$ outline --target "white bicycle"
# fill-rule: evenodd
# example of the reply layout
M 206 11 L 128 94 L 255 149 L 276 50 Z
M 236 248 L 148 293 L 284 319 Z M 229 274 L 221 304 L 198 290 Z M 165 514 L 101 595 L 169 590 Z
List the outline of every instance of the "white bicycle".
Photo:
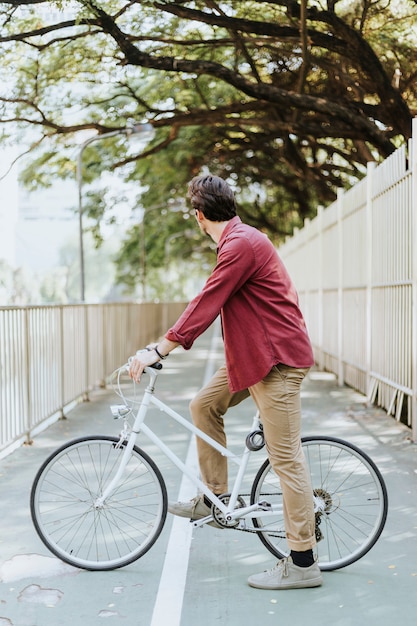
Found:
M 144 555 L 154 544 L 162 531 L 167 515 L 167 492 L 164 479 L 154 460 L 136 444 L 139 433 L 146 436 L 155 445 L 213 502 L 211 514 L 205 518 L 190 522 L 196 527 L 215 521 L 220 527 L 254 533 L 274 556 L 281 558 L 289 553 L 285 532 L 280 481 L 266 459 L 259 468 L 248 493 L 242 493 L 242 486 L 250 456 L 265 445 L 259 414 L 254 415 L 251 431 L 247 435 L 243 452 L 238 456 L 216 442 L 155 396 L 155 384 L 162 368 L 158 365 L 144 369 L 151 381 L 138 399 L 138 386 L 127 376 L 128 364 L 114 373 L 114 388 L 124 402 L 112 407 L 114 417 L 124 419 L 124 427 L 119 437 L 97 435 L 79 438 L 66 443 L 47 458 L 38 471 L 31 490 L 30 507 L 34 525 L 42 541 L 53 554 L 71 565 L 89 570 L 108 570 L 126 566 Z M 332 570 L 344 567 L 358 560 L 370 550 L 381 534 L 387 517 L 388 501 L 386 486 L 379 470 L 369 456 L 352 444 L 337 438 L 322 436 L 308 436 L 301 440 L 310 469 L 316 520 L 317 553 L 321 570 Z M 202 438 L 238 466 L 231 492 L 216 497 L 193 470 L 186 466 L 146 423 L 147 410 L 153 404 L 189 432 Z M 126 398 L 127 389 L 133 389 L 131 398 Z M 132 416 L 133 426 L 128 425 Z

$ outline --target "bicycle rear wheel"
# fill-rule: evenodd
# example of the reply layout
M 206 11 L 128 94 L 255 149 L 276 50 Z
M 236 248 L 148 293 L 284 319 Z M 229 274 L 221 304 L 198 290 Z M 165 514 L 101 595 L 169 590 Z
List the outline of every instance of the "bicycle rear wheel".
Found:
M 313 436 L 302 438 L 303 449 L 310 469 L 316 512 L 316 537 L 318 541 L 316 548 L 320 568 L 324 571 L 338 569 L 351 564 L 366 554 L 373 546 L 381 534 L 387 517 L 388 501 L 386 486 L 380 472 L 373 461 L 362 451 L 354 445 L 339 439 L 325 436 Z M 290 554 L 286 540 L 282 510 L 282 492 L 279 479 L 267 460 L 261 467 L 256 476 L 252 487 L 251 504 L 263 500 L 270 502 L 277 511 L 276 515 L 254 519 L 254 526 L 263 530 L 257 535 L 270 552 L 279 558 Z
M 125 446 L 117 446 L 118 438 L 103 436 L 92 436 L 71 441 L 54 452 L 43 464 L 36 475 L 31 491 L 30 506 L 33 523 L 42 541 L 53 554 L 71 565 L 89 570 L 108 570 L 118 568 L 133 562 L 148 551 L 160 535 L 167 515 L 167 495 L 164 480 L 158 468 L 147 454 L 135 446 L 119 483 L 101 507 L 96 506 L 97 501 L 119 467 Z

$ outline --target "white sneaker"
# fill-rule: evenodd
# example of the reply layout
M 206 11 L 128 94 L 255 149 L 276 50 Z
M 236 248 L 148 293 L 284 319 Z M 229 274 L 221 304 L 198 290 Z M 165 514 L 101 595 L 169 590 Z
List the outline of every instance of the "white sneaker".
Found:
M 252 575 L 248 579 L 248 584 L 253 587 L 260 589 L 278 590 L 281 589 L 307 588 L 321 586 L 323 581 L 321 572 L 317 562 L 308 567 L 299 567 L 294 564 L 290 556 L 280 560 L 275 567 L 259 574 Z
M 205 503 L 203 495 L 198 495 L 188 502 L 168 502 L 168 512 L 177 516 L 188 518 L 191 520 L 197 520 L 211 515 L 211 508 Z M 218 528 L 224 528 L 213 520 L 207 524 Z

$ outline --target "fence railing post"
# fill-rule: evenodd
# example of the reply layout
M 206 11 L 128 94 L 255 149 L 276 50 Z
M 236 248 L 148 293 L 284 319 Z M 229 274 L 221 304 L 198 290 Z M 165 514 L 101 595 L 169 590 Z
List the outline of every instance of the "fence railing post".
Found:
M 83 350 L 84 348 L 84 361 L 85 373 L 84 386 L 83 401 L 89 401 L 89 389 L 90 391 L 89 382 L 89 356 L 90 352 L 89 337 L 89 307 L 87 303 L 83 307 L 84 317 L 83 321 L 84 341 Z
M 343 273 L 343 259 L 344 255 L 343 234 L 343 213 L 343 189 L 339 188 L 337 196 L 337 226 L 338 248 L 338 298 L 337 313 L 338 317 L 337 324 L 337 369 L 338 385 L 343 387 L 344 381 L 343 352 L 343 300 L 344 296 Z
M 31 386 L 31 378 L 30 374 L 31 368 L 31 358 L 32 358 L 30 346 L 30 318 L 29 320 L 31 308 L 26 307 L 24 311 L 24 344 L 23 348 L 24 352 L 24 362 L 25 372 L 21 372 L 21 377 L 22 385 L 24 385 L 24 391 L 23 406 L 26 417 L 26 422 L 25 426 L 27 443 L 30 443 L 31 439 L 31 433 L 33 426 L 33 410 L 31 400 L 31 395 L 32 391 Z M 18 311 L 15 312 L 18 316 Z
M 324 369 L 323 333 L 324 332 L 323 325 L 323 210 L 324 212 L 323 206 L 319 205 L 317 213 L 317 222 L 318 230 L 317 234 L 318 240 L 318 270 L 317 275 L 318 279 L 317 292 L 317 303 L 318 309 L 317 313 L 318 321 L 318 344 L 319 358 L 318 365 L 320 370 Z
M 412 244 L 412 347 L 412 387 L 411 410 L 412 440 L 417 444 L 417 118 L 413 118 L 412 136 L 409 142 L 409 152 L 411 175 L 411 185 L 412 227 L 413 231 Z
M 65 369 L 64 362 L 65 364 L 64 335 L 65 330 L 64 327 L 64 309 L 63 305 L 59 305 L 59 345 L 60 355 L 59 360 L 60 374 L 59 378 L 60 382 L 60 391 L 59 395 L 60 399 L 60 408 L 61 418 L 65 417 L 64 411 L 65 401 Z
M 366 388 L 370 395 L 370 374 L 372 366 L 372 266 L 373 252 L 372 248 L 373 238 L 373 228 L 372 224 L 373 220 L 373 181 L 376 162 L 369 162 L 367 165 L 366 190 L 366 213 L 365 217 L 366 239 L 366 290 L 365 335 L 366 344 L 365 353 L 366 379 Z

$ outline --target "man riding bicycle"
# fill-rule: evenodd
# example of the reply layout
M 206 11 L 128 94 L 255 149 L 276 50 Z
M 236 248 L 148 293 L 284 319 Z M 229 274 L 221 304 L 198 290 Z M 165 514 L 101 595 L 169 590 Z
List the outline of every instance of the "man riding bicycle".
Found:
M 315 587 L 322 585 L 322 576 L 312 550 L 315 544 L 315 523 L 310 478 L 301 445 L 301 421 L 300 386 L 314 359 L 310 342 L 294 286 L 273 245 L 263 233 L 243 223 L 237 215 L 233 191 L 222 178 L 208 174 L 193 178 L 189 183 L 188 192 L 199 228 L 217 244 L 217 263 L 201 292 L 189 304 L 184 312 L 162 340 L 150 346 L 148 351 L 138 353 L 130 364 L 130 376 L 138 382 L 144 368 L 164 358 L 179 345 L 189 350 L 197 338 L 221 315 L 226 362 L 191 402 L 190 407 L 193 423 L 222 445 L 226 445 L 223 417 L 228 408 L 251 396 L 260 412 L 269 460 L 280 479 L 283 495 L 286 534 L 291 553 L 270 570 L 248 577 L 249 586 L 265 589 L 277 589 Z M 197 437 L 197 449 L 202 479 L 216 496 L 228 492 L 227 458 Z M 211 503 L 204 495 L 198 495 L 190 502 L 169 504 L 170 513 L 198 520 L 211 514 Z

